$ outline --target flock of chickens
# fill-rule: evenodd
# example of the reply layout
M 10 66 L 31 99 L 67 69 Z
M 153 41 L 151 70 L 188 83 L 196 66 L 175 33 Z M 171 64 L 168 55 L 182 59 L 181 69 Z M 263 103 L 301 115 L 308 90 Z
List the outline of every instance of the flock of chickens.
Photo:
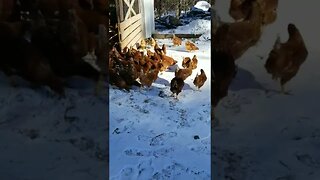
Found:
M 176 65 L 177 61 L 167 55 L 167 48 L 165 44 L 160 47 L 152 37 L 146 40 L 143 39 L 137 46 L 137 48 L 129 47 L 131 48 L 126 47 L 122 50 L 117 46 L 113 47 L 109 54 L 109 68 L 110 84 L 114 85 L 121 89 L 130 90 L 131 86 L 150 87 L 154 81 L 155 82 L 158 77 L 159 72 L 165 72 L 170 66 Z M 170 90 L 177 99 L 178 95 L 182 90 L 184 86 L 184 82 L 188 77 L 192 75 L 192 71 L 197 68 L 198 60 L 196 54 L 192 58 L 188 57 L 184 57 L 182 64 L 182 68 L 177 67 L 175 71 L 175 76 L 170 83 Z M 202 87 L 207 79 L 206 75 L 203 69 L 201 69 L 199 74 L 197 74 L 193 82 L 195 86 L 199 89 Z M 185 46 L 187 51 L 191 52 L 199 49 L 196 45 L 189 41 L 186 41 Z M 179 46 L 182 44 L 182 40 L 174 34 L 172 40 L 174 46 Z
M 7 76 L 18 75 L 31 83 L 32 86 L 40 86 L 44 85 L 48 86 L 59 95 L 64 96 L 64 89 L 67 85 L 66 78 L 72 76 L 82 76 L 99 82 L 103 75 L 97 64 L 98 60 L 107 63 L 107 54 L 105 49 L 106 37 L 108 26 L 107 1 L 103 0 L 4 0 L 0 0 L 0 53 L 1 55 L 0 68 Z
M 104 32 L 108 29 L 108 15 L 105 11 L 106 1 L 102 0 L 49 0 L 20 1 L 10 0 L 0 0 L 0 52 L 2 56 L 0 63 L 0 69 L 10 76 L 16 73 L 36 85 L 47 85 L 60 95 L 64 95 L 65 77 L 76 75 L 87 77 L 97 81 L 101 79 L 101 72 L 94 63 L 90 63 L 85 59 L 89 57 L 102 60 L 108 58 L 103 56 L 105 49 L 101 46 Z M 237 71 L 235 61 L 241 57 L 247 50 L 258 42 L 261 36 L 264 26 L 274 22 L 277 16 L 278 0 L 231 0 L 229 13 L 236 21 L 229 23 L 220 22 L 218 28 L 214 29 L 212 51 L 213 82 L 212 86 L 213 106 L 216 107 L 219 101 L 228 94 L 228 88 Z M 133 85 L 150 87 L 158 77 L 159 72 L 165 71 L 171 66 L 175 65 L 177 61 L 166 55 L 166 45 L 159 46 L 153 38 L 146 40 L 142 40 L 140 44 L 136 49 L 132 47 L 121 49 L 115 47 L 109 52 L 109 75 L 110 83 L 122 89 L 129 90 Z M 289 39 L 285 42 L 281 42 L 279 36 L 276 40 L 273 48 L 270 52 L 265 65 L 267 72 L 271 74 L 273 79 L 280 79 L 281 89 L 285 94 L 284 85 L 296 75 L 301 65 L 305 61 L 308 54 L 303 38 L 295 24 L 289 23 L 288 27 Z M 175 70 L 175 76 L 171 81 L 170 89 L 176 97 L 182 91 L 185 79 L 189 77 L 197 67 L 198 60 L 195 54 L 192 58 L 184 57 L 182 67 Z M 198 73 L 193 82 L 196 87 L 201 88 L 207 79 L 205 73 L 201 68 L 199 76 Z M 185 41 L 185 49 L 190 52 L 200 49 L 189 41 Z M 182 45 L 182 39 L 173 35 L 172 42 L 174 46 Z M 151 50 L 147 48 L 147 44 L 151 46 Z
M 228 94 L 228 89 L 231 82 L 236 75 L 237 69 L 235 61 L 241 57 L 247 50 L 258 42 L 262 33 L 263 27 L 275 21 L 277 16 L 277 12 L 278 0 L 231 0 L 229 13 L 235 20 L 235 22 L 229 23 L 220 22 L 220 26 L 216 30 L 213 36 L 214 38 L 212 49 L 213 56 L 212 61 L 213 73 L 214 75 L 212 89 L 213 100 L 212 104 L 215 108 L 220 100 Z M 282 93 L 289 94 L 285 92 L 284 85 L 296 75 L 302 63 L 306 60 L 308 53 L 303 39 L 297 27 L 293 24 L 289 22 L 288 27 L 289 38 L 285 43 L 280 42 L 280 37 L 277 37 L 273 48 L 270 52 L 265 64 L 265 67 L 268 73 L 271 74 L 273 79 L 280 79 L 281 89 Z

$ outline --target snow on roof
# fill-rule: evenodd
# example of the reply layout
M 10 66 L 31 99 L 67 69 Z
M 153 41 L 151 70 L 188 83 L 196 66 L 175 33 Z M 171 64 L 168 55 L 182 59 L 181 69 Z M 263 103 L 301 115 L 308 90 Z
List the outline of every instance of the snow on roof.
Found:
M 194 7 L 198 9 L 200 9 L 204 11 L 208 11 L 211 6 L 210 3 L 209 3 L 206 1 L 198 1 Z

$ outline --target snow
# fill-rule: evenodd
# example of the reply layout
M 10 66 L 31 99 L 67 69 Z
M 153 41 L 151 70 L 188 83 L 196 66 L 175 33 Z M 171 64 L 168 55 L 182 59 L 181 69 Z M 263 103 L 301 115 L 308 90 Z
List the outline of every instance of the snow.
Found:
M 199 1 L 196 3 L 197 4 L 193 6 L 196 8 L 204 11 L 208 11 L 211 6 L 210 3 L 209 3 L 206 1 Z
M 217 125 L 213 130 L 214 159 L 213 166 L 213 179 L 220 179 L 228 175 L 232 179 L 306 179 L 315 180 L 320 178 L 320 158 L 319 149 L 320 131 L 319 114 L 320 108 L 317 102 L 319 98 L 320 86 L 317 82 L 320 77 L 319 66 L 320 53 L 318 43 L 320 39 L 318 35 L 319 27 L 314 24 L 314 19 L 319 16 L 317 9 L 318 5 L 316 1 L 304 2 L 297 0 L 279 0 L 278 15 L 276 22 L 264 28 L 262 37 L 259 43 L 250 49 L 236 62 L 239 67 L 238 73 L 230 88 L 228 97 L 222 100 L 216 109 Z M 287 27 L 288 23 L 294 23 L 301 32 L 309 52 L 306 62 L 301 66 L 298 74 L 285 86 L 294 95 L 283 95 L 275 92 L 281 90 L 278 82 L 273 81 L 264 68 L 265 61 L 279 33 L 282 41 L 286 41 L 288 37 Z M 222 21 L 232 21 L 228 13 L 229 1 L 216 1 L 215 8 Z
M 173 47 L 172 40 L 169 39 L 157 40 L 160 47 L 163 43 L 168 46 L 167 55 L 172 57 L 179 62 L 177 64 L 181 69 L 183 57 L 192 57 L 197 54 L 198 62 L 198 68 L 193 71 L 192 75 L 185 80 L 185 85 L 177 100 L 173 97 L 171 97 L 170 82 L 174 75 L 175 66 L 159 75 L 159 78 L 153 83 L 151 88 L 143 88 L 145 89 L 134 88 L 128 93 L 114 87 L 110 88 L 110 170 L 110 175 L 111 179 L 185 179 L 210 179 L 210 140 L 211 136 L 210 131 L 210 116 L 211 112 L 210 93 L 211 82 L 209 79 L 211 75 L 210 66 L 210 41 L 206 40 L 196 40 L 195 43 L 200 49 L 190 53 L 185 50 L 184 44 L 187 39 L 183 39 L 183 45 L 179 47 Z M 198 91 L 193 82 L 194 78 L 203 68 L 208 78 L 203 87 Z M 180 33 L 191 33 L 191 31 L 198 31 L 188 27 L 180 27 Z M 203 32 L 209 31 L 210 26 L 205 26 Z M 204 22 L 200 20 L 197 20 L 199 25 Z M 194 136 L 199 136 L 199 139 L 195 139 Z
M 183 34 L 202 34 L 202 37 L 201 35 L 200 40 L 204 41 L 212 39 L 211 38 L 211 20 L 198 19 L 196 20 L 192 20 L 190 23 L 183 26 L 178 26 L 176 29 L 166 30 L 161 31 L 160 33 L 166 33 Z
M 1 71 L 0 76 L 0 141 L 2 142 L 0 146 L 1 151 L 0 158 L 1 165 L 0 172 L 0 179 L 10 179 L 15 180 L 26 179 L 30 180 L 45 179 L 53 180 L 60 179 L 106 179 L 105 169 L 107 165 L 107 161 L 106 144 L 107 140 L 106 135 L 107 129 L 105 120 L 107 111 L 107 96 L 103 93 L 98 97 L 93 95 L 94 89 L 94 83 L 88 80 L 82 78 L 76 77 L 69 79 L 73 88 L 66 88 L 66 99 L 61 99 L 54 95 L 47 86 L 39 89 L 31 89 L 27 82 L 18 77 L 13 78 L 19 83 L 17 88 L 11 86 L 7 77 Z M 75 88 L 76 84 L 80 84 Z

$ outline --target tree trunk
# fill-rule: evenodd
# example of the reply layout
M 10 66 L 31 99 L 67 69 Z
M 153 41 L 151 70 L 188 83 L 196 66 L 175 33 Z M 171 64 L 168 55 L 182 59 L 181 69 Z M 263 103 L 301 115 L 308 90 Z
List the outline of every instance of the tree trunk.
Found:
M 162 4 L 161 0 L 160 0 L 158 5 L 159 7 L 159 16 L 160 18 L 163 12 L 162 5 Z
M 182 8 L 181 5 L 182 1 L 181 3 L 182 0 L 179 0 L 176 5 L 176 17 L 179 18 L 180 17 Z

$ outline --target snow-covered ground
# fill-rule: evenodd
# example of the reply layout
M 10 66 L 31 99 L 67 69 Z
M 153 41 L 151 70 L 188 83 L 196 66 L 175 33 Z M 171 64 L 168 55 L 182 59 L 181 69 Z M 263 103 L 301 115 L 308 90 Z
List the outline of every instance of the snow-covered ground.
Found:
M 210 179 L 211 175 L 210 170 L 210 144 L 211 139 L 210 120 L 211 105 L 210 100 L 211 75 L 210 66 L 210 40 L 195 40 L 196 44 L 200 50 L 191 53 L 187 52 L 184 45 L 186 39 L 183 39 L 183 45 L 179 47 L 173 47 L 172 40 L 168 39 L 157 40 L 160 46 L 164 43 L 168 46 L 167 55 L 172 57 L 179 62 L 177 64 L 181 69 L 183 57 L 192 57 L 197 54 L 198 62 L 198 68 L 194 70 L 191 76 L 186 79 L 184 88 L 179 95 L 178 101 L 173 97 L 171 97 L 170 82 L 174 75 L 175 66 L 171 67 L 168 71 L 161 73 L 150 89 L 144 89 L 134 88 L 129 93 L 115 88 L 110 88 L 110 175 L 111 179 L 117 179 L 121 180 L 130 179 L 144 180 L 149 179 Z M 204 69 L 208 79 L 203 87 L 198 92 L 193 83 L 194 78 L 201 68 Z M 191 27 L 183 28 L 182 33 L 190 33 Z M 210 26 L 201 25 L 206 28 L 204 32 L 209 31 Z M 204 23 L 202 20 L 197 20 L 198 24 Z
M 177 34 L 186 34 L 184 33 L 193 34 L 202 34 L 202 36 L 198 39 L 203 41 L 210 40 L 211 38 L 211 21 L 209 20 L 199 19 L 191 21 L 189 24 L 182 26 L 180 26 L 175 29 L 165 30 L 164 30 L 159 33 L 163 33 L 170 34 L 168 33 Z M 210 45 L 210 43 L 207 44 Z
M 0 167 L 0 179 L 21 180 L 38 180 L 45 179 L 52 180 L 63 179 L 102 180 L 107 178 L 105 169 L 107 165 L 107 125 L 106 121 L 107 105 L 107 97 L 104 90 L 100 97 L 94 96 L 94 83 L 90 81 L 79 78 L 72 78 L 70 82 L 75 88 L 66 88 L 66 99 L 60 99 L 47 89 L 43 88 L 34 90 L 28 87 L 28 83 L 20 78 L 16 77 L 19 87 L 15 88 L 9 85 L 9 80 L 1 71 L 0 73 Z
M 278 17 L 275 23 L 264 28 L 262 38 L 256 46 L 249 49 L 237 62 L 239 70 L 237 75 L 229 90 L 229 96 L 221 101 L 216 111 L 216 115 L 219 125 L 213 129 L 213 160 L 213 179 L 260 180 L 288 180 L 301 179 L 316 180 L 320 179 L 320 124 L 319 117 L 320 107 L 318 101 L 320 97 L 320 80 L 320 58 L 319 37 L 320 27 L 317 22 L 319 2 L 315 1 L 287 0 L 279 0 Z M 288 23 L 295 23 L 304 38 L 309 54 L 306 61 L 300 68 L 298 74 L 285 86 L 294 95 L 284 95 L 274 92 L 281 90 L 278 82 L 273 81 L 264 68 L 265 61 L 275 41 L 277 34 L 280 34 L 281 40 L 286 41 L 288 37 L 287 28 Z M 228 13 L 229 1 L 218 0 L 215 8 L 223 21 L 232 21 Z

